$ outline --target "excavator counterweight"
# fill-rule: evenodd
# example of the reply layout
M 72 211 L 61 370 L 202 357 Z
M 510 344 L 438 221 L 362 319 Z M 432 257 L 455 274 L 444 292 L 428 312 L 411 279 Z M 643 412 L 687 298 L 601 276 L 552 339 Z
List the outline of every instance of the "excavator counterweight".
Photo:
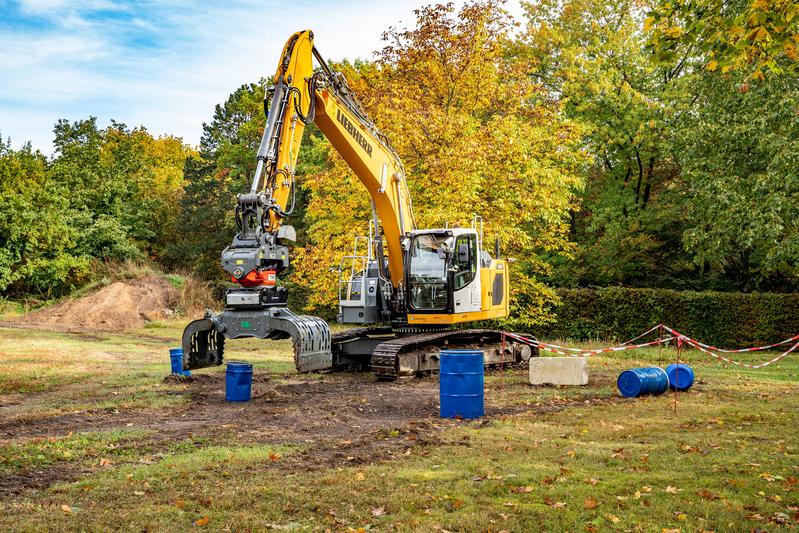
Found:
M 292 34 L 282 52 L 271 90 L 265 96 L 266 123 L 256 157 L 257 163 L 250 190 L 237 196 L 235 216 L 239 231 L 221 255 L 221 264 L 233 284 L 225 293 L 225 309 L 219 313 L 207 310 L 205 318 L 191 322 L 183 332 L 184 370 L 219 365 L 223 362 L 225 339 L 252 337 L 267 339 L 292 339 L 296 366 L 299 372 L 339 369 L 371 369 L 379 379 L 388 379 L 438 370 L 438 352 L 443 348 L 479 348 L 485 351 L 487 364 L 516 363 L 538 354 L 535 348 L 507 339 L 500 331 L 483 329 L 455 330 L 453 325 L 509 315 L 509 263 L 499 258 L 498 244 L 493 258 L 483 248 L 482 219 L 475 217 L 471 228 L 417 229 L 403 164 L 389 142 L 364 111 L 340 73 L 332 71 L 315 47 L 311 30 Z M 326 322 L 317 317 L 295 314 L 287 308 L 288 291 L 277 282 L 290 263 L 289 245 L 297 239 L 295 229 L 283 221 L 294 213 L 296 198 L 295 169 L 305 126 L 313 121 L 371 195 L 372 218 L 365 248 L 357 249 L 339 269 L 339 322 L 369 326 L 332 335 Z

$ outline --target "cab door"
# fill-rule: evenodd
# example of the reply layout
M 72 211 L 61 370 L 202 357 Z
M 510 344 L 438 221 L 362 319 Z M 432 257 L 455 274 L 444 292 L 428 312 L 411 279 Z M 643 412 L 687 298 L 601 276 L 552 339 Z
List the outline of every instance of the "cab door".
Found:
M 481 280 L 478 274 L 479 253 L 476 235 L 472 234 L 457 235 L 452 256 L 451 279 L 453 307 L 454 313 L 476 312 L 481 310 Z

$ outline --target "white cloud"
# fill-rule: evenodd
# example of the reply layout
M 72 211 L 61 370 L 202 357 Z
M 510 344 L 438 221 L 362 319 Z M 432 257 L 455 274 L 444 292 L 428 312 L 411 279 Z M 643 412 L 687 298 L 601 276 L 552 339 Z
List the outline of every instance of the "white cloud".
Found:
M 214 105 L 221 102 L 240 85 L 272 75 L 283 44 L 292 30 L 314 29 L 316 45 L 328 60 L 372 58 L 373 51 L 382 47 L 381 34 L 390 26 L 412 25 L 414 9 L 429 2 L 417 0 L 324 2 L 317 0 L 248 0 L 219 4 L 202 4 L 157 0 L 124 6 L 100 0 L 24 0 L 19 8 L 24 14 L 45 19 L 53 28 L 42 30 L 28 28 L 0 33 L 0 133 L 18 145 L 29 139 L 46 154 L 52 152 L 52 125 L 60 118 L 75 120 L 95 115 L 103 124 L 112 118 L 132 126 L 143 125 L 156 134 L 175 134 L 191 144 L 198 144 L 203 121 L 210 121 Z M 518 4 L 514 2 L 512 12 L 519 13 Z

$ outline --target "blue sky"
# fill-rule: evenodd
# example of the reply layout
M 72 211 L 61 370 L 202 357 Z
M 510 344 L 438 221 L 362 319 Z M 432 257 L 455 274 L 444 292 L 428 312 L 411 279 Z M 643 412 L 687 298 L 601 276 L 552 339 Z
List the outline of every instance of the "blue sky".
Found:
M 203 122 L 210 120 L 214 105 L 223 101 L 236 87 L 272 74 L 283 43 L 294 30 L 313 28 L 316 45 L 327 59 L 372 58 L 372 52 L 381 47 L 380 34 L 391 25 L 403 26 L 413 24 L 412 10 L 430 1 L 408 0 L 349 0 L 331 3 L 318 0 L 242 0 L 226 2 L 199 2 L 152 0 L 124 3 L 111 0 L 0 0 L 0 134 L 18 147 L 27 140 L 48 155 L 52 150 L 52 127 L 59 118 L 74 120 L 96 115 L 103 126 L 112 118 L 132 127 L 142 125 L 155 134 L 175 134 L 193 145 L 198 143 Z M 518 1 L 513 1 L 509 11 L 519 13 Z

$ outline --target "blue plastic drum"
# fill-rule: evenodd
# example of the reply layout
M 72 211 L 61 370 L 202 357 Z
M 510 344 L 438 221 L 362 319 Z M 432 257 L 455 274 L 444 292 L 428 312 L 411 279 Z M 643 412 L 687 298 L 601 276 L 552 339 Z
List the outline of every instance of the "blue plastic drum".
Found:
M 445 418 L 455 418 L 470 419 L 482 417 L 484 413 L 484 355 L 482 351 L 472 350 L 440 350 L 440 417 Z
M 227 363 L 226 378 L 226 401 L 231 402 L 245 402 L 250 400 L 253 369 L 251 363 L 231 361 Z
M 658 367 L 650 367 L 646 368 L 636 368 L 625 371 L 620 374 L 617 381 L 618 388 L 622 395 L 626 397 L 637 397 L 648 394 L 655 395 L 664 393 L 669 388 L 669 379 L 666 371 Z
M 671 390 L 684 391 L 690 389 L 694 382 L 695 376 L 691 367 L 685 364 L 672 364 L 666 367 L 666 372 L 669 379 Z
M 184 356 L 182 348 L 174 348 L 169 350 L 170 354 L 171 370 L 173 374 L 179 375 L 190 376 L 192 373 L 188 370 L 183 371 L 183 358 Z

